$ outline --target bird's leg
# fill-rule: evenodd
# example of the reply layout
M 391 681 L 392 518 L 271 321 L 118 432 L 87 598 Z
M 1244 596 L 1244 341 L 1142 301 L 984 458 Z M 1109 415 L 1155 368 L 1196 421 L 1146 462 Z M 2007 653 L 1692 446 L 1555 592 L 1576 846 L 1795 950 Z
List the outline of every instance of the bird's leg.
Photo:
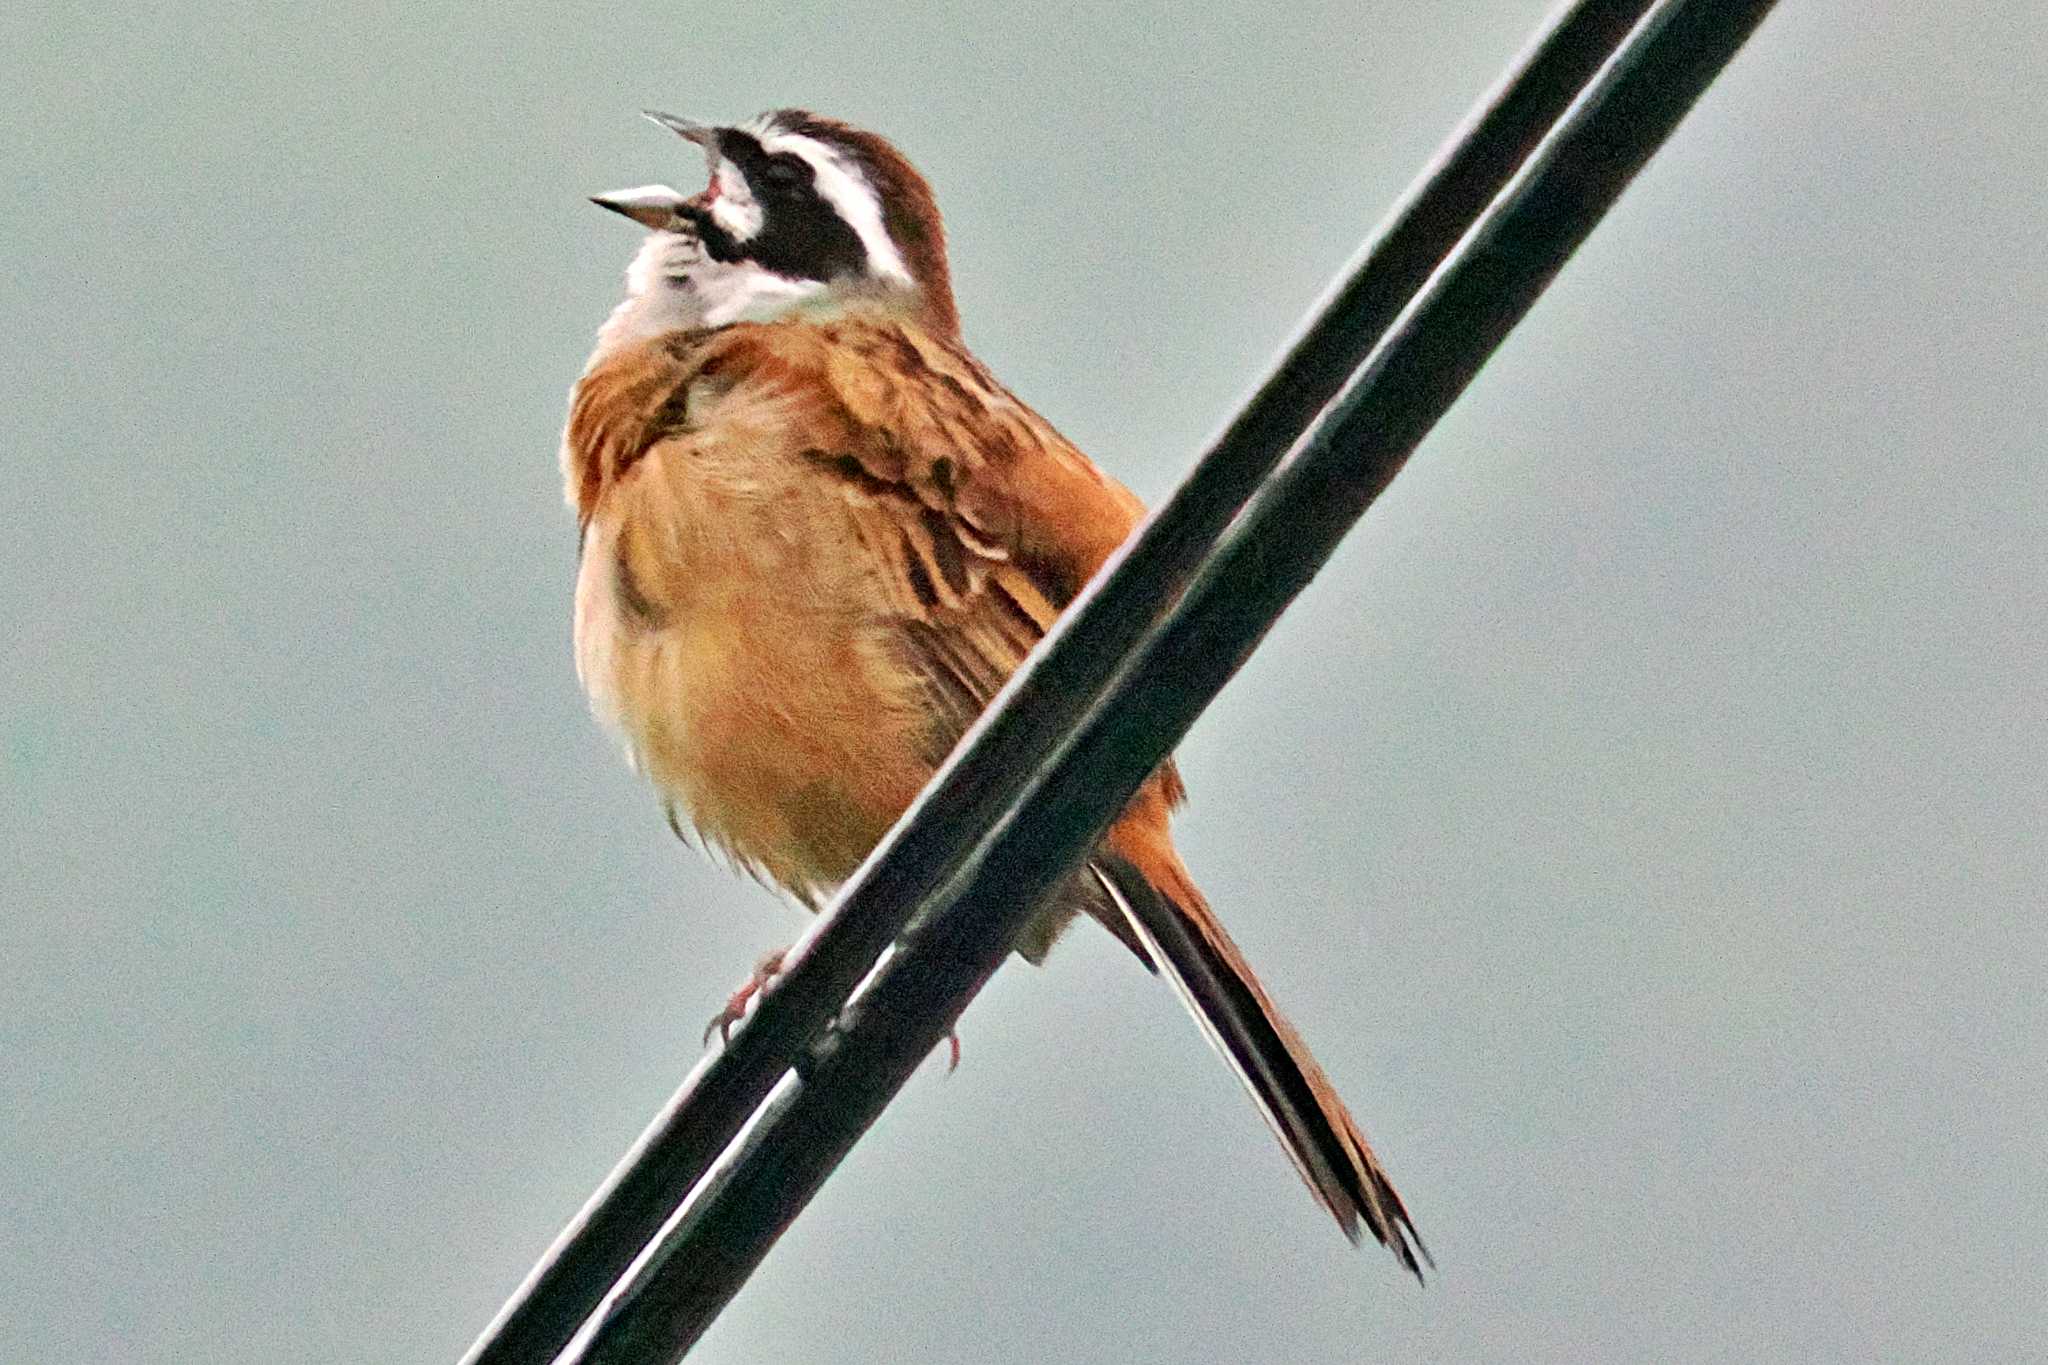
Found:
M 706 1046 L 715 1031 L 723 1043 L 729 1043 L 731 1028 L 745 1017 L 749 1003 L 781 971 L 787 949 L 772 951 L 762 957 L 748 977 L 730 996 L 725 1005 L 706 1025 L 702 1036 Z M 949 1075 L 957 1069 L 962 1055 L 961 1043 L 957 1031 L 949 1030 L 946 1041 L 949 1050 L 947 1070 Z
M 747 979 L 729 997 L 723 1009 L 713 1016 L 704 1029 L 703 1041 L 706 1046 L 715 1030 L 723 1043 L 729 1043 L 732 1026 L 744 1018 L 750 1000 L 781 971 L 787 949 L 778 949 L 768 953 L 761 958 Z

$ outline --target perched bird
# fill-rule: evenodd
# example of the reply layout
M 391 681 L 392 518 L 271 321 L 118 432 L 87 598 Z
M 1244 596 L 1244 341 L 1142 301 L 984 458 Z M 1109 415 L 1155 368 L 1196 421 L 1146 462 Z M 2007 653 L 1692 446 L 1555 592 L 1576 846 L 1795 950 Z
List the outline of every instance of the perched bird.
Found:
M 574 391 L 561 454 L 568 498 L 583 529 L 573 631 L 579 674 L 599 717 L 618 732 L 677 823 L 813 908 L 855 869 L 1070 600 L 1141 519 L 1142 505 L 998 382 L 961 342 L 939 211 L 924 177 L 883 137 L 803 110 L 778 110 L 727 128 L 649 114 L 705 153 L 711 183 L 693 196 L 657 184 L 594 198 L 650 230 L 627 270 L 627 294 L 600 328 L 597 347 Z M 1310 1189 L 1354 1241 L 1367 1229 L 1419 1275 L 1420 1246 L 1399 1197 L 1322 1069 L 1272 1002 L 1184 868 L 1167 830 L 1183 784 L 1169 760 L 1107 831 L 1095 859 L 1037 912 L 1017 951 L 1037 964 L 1077 913 L 1092 917 L 1174 985 L 1252 1094 Z M 1123 907 L 1136 897 L 1155 897 L 1188 922 L 1190 948 L 1152 950 Z

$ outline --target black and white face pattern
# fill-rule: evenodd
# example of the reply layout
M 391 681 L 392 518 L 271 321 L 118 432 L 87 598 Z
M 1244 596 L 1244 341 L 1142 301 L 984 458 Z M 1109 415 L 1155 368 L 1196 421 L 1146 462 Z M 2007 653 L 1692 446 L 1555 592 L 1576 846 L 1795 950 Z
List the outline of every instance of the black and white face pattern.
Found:
M 782 127 L 779 115 L 769 115 L 745 125 L 716 130 L 714 147 L 707 148 L 713 178 L 708 203 L 691 204 L 688 215 L 696 222 L 707 255 L 721 263 L 750 262 L 764 270 L 794 279 L 822 282 L 863 281 L 908 287 L 913 283 L 900 252 L 887 233 L 878 192 L 850 152 L 811 135 Z
M 628 271 L 628 295 L 601 335 L 611 341 L 675 328 L 772 319 L 803 308 L 829 307 L 842 294 L 917 288 L 902 253 L 888 232 L 878 191 L 852 150 L 784 124 L 785 114 L 773 113 L 734 127 L 712 128 L 658 116 L 659 121 L 704 149 L 712 178 L 705 192 L 688 198 L 659 184 L 599 197 L 596 201 L 654 228 Z

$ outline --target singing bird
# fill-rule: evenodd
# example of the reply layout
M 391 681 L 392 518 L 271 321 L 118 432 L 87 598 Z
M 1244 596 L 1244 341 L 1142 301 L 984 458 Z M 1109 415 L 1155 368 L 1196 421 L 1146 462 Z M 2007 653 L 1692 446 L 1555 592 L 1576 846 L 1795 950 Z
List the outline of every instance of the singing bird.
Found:
M 677 823 L 813 909 L 854 871 L 1060 612 L 1141 519 L 1141 503 L 1001 385 L 961 342 L 940 216 L 927 180 L 884 137 L 805 111 L 785 108 L 730 127 L 648 114 L 704 152 L 710 184 L 692 196 L 658 184 L 594 197 L 649 230 L 573 396 L 561 454 L 568 498 L 582 529 L 574 633 L 577 668 L 597 715 L 617 732 Z M 1090 916 L 1173 985 L 1252 1095 L 1309 1188 L 1354 1242 L 1367 1229 L 1417 1275 L 1423 1250 L 1400 1199 L 1327 1076 L 1262 986 L 1182 865 L 1167 828 L 1183 784 L 1168 760 L 1128 804 L 1088 865 L 1038 910 L 1016 951 L 1037 965 L 1076 915 Z M 1189 948 L 1151 949 L 1124 909 L 1134 897 L 1155 897 L 1190 926 Z

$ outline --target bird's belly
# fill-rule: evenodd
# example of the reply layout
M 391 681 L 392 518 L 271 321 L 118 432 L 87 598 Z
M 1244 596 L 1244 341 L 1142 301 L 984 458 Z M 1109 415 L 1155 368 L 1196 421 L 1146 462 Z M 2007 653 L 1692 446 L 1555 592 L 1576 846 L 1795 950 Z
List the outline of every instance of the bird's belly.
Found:
M 622 585 L 613 548 L 595 535 L 585 553 L 578 583 L 576 635 L 579 672 L 597 714 L 619 733 L 635 761 L 671 805 L 707 841 L 806 900 L 814 900 L 849 875 L 929 775 L 915 738 L 918 721 L 901 672 L 877 637 L 804 583 L 780 595 L 762 592 L 762 581 L 706 581 L 663 620 L 649 620 L 636 608 L 630 583 Z

